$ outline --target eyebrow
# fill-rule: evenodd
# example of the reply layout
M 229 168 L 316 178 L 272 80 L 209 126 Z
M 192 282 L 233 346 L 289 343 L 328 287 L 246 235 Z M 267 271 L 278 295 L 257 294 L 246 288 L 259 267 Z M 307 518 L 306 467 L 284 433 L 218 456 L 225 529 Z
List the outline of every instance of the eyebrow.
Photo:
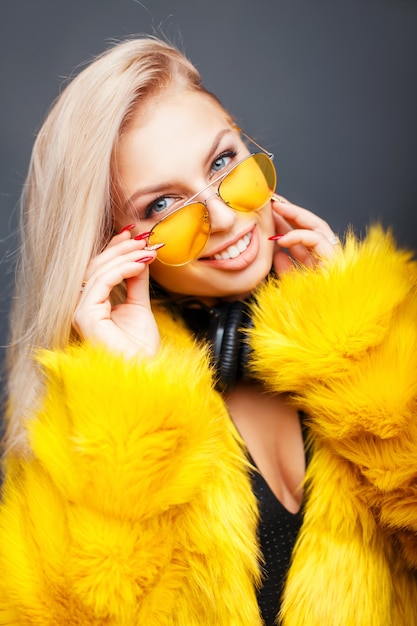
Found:
M 122 210 L 124 210 L 135 202 L 137 198 L 143 195 L 148 195 L 155 194 L 159 193 L 163 191 L 168 187 L 172 186 L 172 183 L 165 181 L 166 182 L 156 185 L 142 188 L 137 190 L 123 203 Z M 219 132 L 216 136 L 207 154 L 205 161 L 206 165 L 209 161 L 210 162 L 217 150 L 220 143 L 224 136 L 230 133 L 234 134 L 232 128 L 226 128 Z

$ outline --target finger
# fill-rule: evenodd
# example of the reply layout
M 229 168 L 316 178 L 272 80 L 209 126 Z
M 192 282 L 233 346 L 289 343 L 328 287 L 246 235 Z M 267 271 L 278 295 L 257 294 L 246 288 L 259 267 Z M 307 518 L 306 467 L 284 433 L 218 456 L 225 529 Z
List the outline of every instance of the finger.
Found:
M 108 269 L 100 275 L 96 275 L 86 283 L 84 290 L 81 294 L 78 305 L 73 316 L 73 324 L 76 329 L 84 329 L 90 327 L 92 319 L 96 323 L 102 320 L 110 319 L 111 313 L 110 293 L 115 286 L 125 280 L 144 272 L 146 265 L 144 262 L 126 261 Z
M 97 336 L 98 328 L 106 328 L 102 325 L 111 321 L 114 310 L 110 298 L 110 293 L 115 286 L 125 280 L 130 291 L 135 284 L 135 278 L 145 276 L 146 280 L 136 282 L 136 289 L 134 293 L 135 304 L 141 305 L 150 311 L 149 284 L 149 273 L 148 264 L 153 261 L 156 255 L 143 250 L 138 259 L 122 260 L 117 264 L 110 264 L 103 273 L 97 274 L 86 283 L 84 291 L 80 297 L 78 305 L 72 317 L 72 325 L 82 338 Z M 143 292 L 138 293 L 138 287 L 141 283 Z
M 276 212 L 289 224 L 294 228 L 307 229 L 322 233 L 326 236 L 329 237 L 333 236 L 333 232 L 328 223 L 314 213 L 304 208 L 294 204 L 285 199 L 280 196 L 276 196 L 280 200 L 276 200 L 274 195 L 273 210 Z
M 297 229 L 288 232 L 277 240 L 279 246 L 290 250 L 291 255 L 297 260 L 305 265 L 309 265 L 314 260 L 333 257 L 337 250 L 338 239 L 331 231 L 331 237 L 326 237 L 323 233 L 309 230 Z M 312 254 L 316 257 L 312 260 Z
M 119 258 L 144 249 L 147 241 L 131 239 L 129 233 L 124 232 L 112 238 L 107 247 L 99 254 L 92 259 L 88 265 L 85 275 L 85 280 L 87 281 L 96 274 L 101 272 L 109 263 L 116 262 Z
M 150 301 L 149 278 L 149 266 L 152 261 L 145 260 L 145 261 L 138 260 L 137 263 L 143 267 L 143 270 L 135 275 L 126 279 L 126 303 L 145 307 L 150 309 L 151 307 Z M 152 260 L 153 260 L 157 257 L 154 253 Z
M 146 264 L 145 271 L 132 277 L 126 281 L 127 286 L 126 303 L 132 304 L 136 304 L 150 308 L 149 273 L 149 266 L 157 257 L 157 251 L 166 244 L 160 243 L 153 246 L 147 246 L 143 249 L 143 253 L 136 261 L 135 263 Z M 150 256 L 144 256 L 145 254 Z
M 114 234 L 109 242 L 106 246 L 106 249 L 110 248 L 116 245 L 122 241 L 132 239 L 132 231 L 136 228 L 136 224 L 128 224 L 122 228 L 119 232 Z
M 111 291 L 119 284 L 125 280 L 136 276 L 142 273 L 146 265 L 154 260 L 155 256 L 155 252 L 151 252 L 143 249 L 139 251 L 134 250 L 122 256 L 118 256 L 109 260 L 104 264 L 97 268 L 95 272 L 84 281 L 81 296 L 81 300 L 92 302 L 102 302 L 109 298 Z
M 121 230 L 118 234 L 113 236 L 108 246 L 110 247 L 116 244 L 120 241 L 132 239 L 136 241 L 144 241 L 148 240 L 149 236 L 151 235 L 151 231 L 142 231 L 138 232 L 138 228 L 136 224 L 130 224 L 121 229 Z
M 281 216 L 274 212 L 274 218 L 276 233 L 278 233 L 277 237 L 281 239 L 283 235 L 293 231 L 292 226 Z M 291 252 L 295 257 L 299 259 L 304 258 L 306 253 L 306 249 L 301 245 L 294 244 Z

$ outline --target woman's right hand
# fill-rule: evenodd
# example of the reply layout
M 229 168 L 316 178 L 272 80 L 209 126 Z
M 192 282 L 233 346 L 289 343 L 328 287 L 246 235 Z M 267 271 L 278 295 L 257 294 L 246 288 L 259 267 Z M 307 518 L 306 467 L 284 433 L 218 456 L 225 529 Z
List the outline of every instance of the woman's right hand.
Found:
M 128 227 L 112 238 L 106 249 L 89 263 L 78 305 L 73 316 L 73 326 L 82 338 L 94 344 L 107 346 L 111 351 L 124 354 L 127 358 L 142 357 L 152 357 L 157 353 L 160 342 L 159 331 L 151 309 L 149 291 L 149 264 L 156 256 L 156 252 L 144 249 L 146 241 L 132 239 Z M 113 288 L 126 279 L 127 291 L 125 302 L 112 307 L 110 300 L 110 294 Z

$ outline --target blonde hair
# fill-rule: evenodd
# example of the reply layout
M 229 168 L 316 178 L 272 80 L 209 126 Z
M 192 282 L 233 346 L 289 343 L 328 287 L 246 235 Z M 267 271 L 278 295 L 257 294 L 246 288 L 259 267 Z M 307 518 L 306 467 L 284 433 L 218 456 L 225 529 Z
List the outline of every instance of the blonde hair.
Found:
M 155 38 L 139 38 L 119 43 L 98 57 L 69 83 L 53 106 L 36 139 L 21 203 L 21 250 L 10 322 L 10 344 L 8 352 L 8 406 L 6 420 L 6 448 L 25 448 L 24 419 L 33 412 L 41 392 L 41 380 L 34 358 L 35 351 L 41 348 L 63 349 L 72 338 L 71 318 L 79 296 L 79 289 L 89 260 L 106 246 L 113 232 L 111 165 L 114 150 L 124 124 L 138 104 L 171 85 L 186 89 L 204 91 L 199 73 L 183 54 L 171 45 Z

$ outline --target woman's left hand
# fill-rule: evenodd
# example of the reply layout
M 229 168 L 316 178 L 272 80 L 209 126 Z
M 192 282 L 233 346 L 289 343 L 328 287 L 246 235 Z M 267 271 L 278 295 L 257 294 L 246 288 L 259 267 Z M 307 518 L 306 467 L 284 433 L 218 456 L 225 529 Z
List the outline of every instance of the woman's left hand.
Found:
M 294 261 L 308 267 L 316 265 L 323 259 L 331 258 L 335 253 L 340 241 L 326 221 L 309 211 L 290 202 L 281 196 L 274 195 L 272 205 L 276 232 L 280 236 L 277 240 L 278 247 L 274 257 L 274 267 L 278 274 L 294 267 Z M 289 250 L 290 257 L 283 249 Z

